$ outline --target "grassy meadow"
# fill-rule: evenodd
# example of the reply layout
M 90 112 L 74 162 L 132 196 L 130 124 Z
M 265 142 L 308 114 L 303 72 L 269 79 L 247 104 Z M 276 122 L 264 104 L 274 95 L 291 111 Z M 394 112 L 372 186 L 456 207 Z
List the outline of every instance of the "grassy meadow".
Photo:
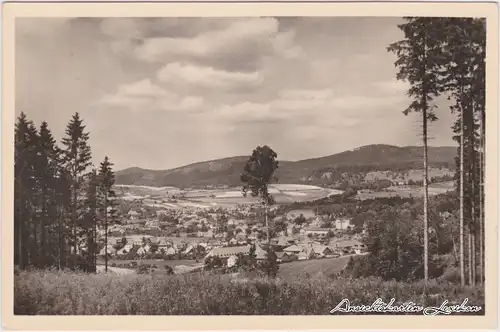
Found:
M 328 258 L 297 261 L 280 264 L 278 276 L 286 280 L 293 280 L 302 277 L 310 277 L 315 278 L 324 275 L 334 274 L 342 271 L 349 262 L 350 256 L 342 256 L 337 258 Z
M 184 275 L 163 276 L 155 275 L 109 275 L 99 274 L 91 275 L 80 273 L 51 270 L 20 271 L 15 275 L 14 292 L 14 313 L 21 315 L 326 315 L 343 299 L 349 299 L 352 305 L 371 304 L 379 297 L 388 302 L 393 296 L 399 304 L 410 300 L 420 305 L 440 305 L 445 300 L 455 303 L 461 303 L 467 297 L 470 305 L 480 305 L 484 307 L 484 293 L 476 288 L 462 287 L 451 283 L 434 281 L 409 283 L 388 281 L 384 282 L 376 279 L 353 279 L 323 275 L 312 278 L 304 277 L 270 280 L 259 278 L 249 280 L 233 278 L 229 275 L 216 275 L 196 273 Z

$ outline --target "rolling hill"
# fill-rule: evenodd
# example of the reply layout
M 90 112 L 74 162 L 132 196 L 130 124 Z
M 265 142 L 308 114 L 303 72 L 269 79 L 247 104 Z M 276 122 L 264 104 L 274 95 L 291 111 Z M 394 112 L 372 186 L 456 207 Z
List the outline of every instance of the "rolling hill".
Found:
M 280 183 L 303 183 L 327 186 L 334 186 L 343 181 L 364 182 L 367 174 L 379 171 L 389 171 L 394 174 L 394 178 L 403 178 L 409 171 L 422 169 L 423 147 L 400 147 L 388 145 L 369 145 L 352 150 L 324 157 L 295 161 L 280 161 L 280 166 L 276 173 Z M 231 187 L 240 185 L 240 175 L 248 156 L 237 156 L 228 158 L 202 162 L 167 170 L 151 170 L 134 167 L 116 172 L 116 184 L 159 186 L 172 186 L 182 188 L 198 188 L 220 186 L 227 186 Z M 429 167 L 436 169 L 443 169 L 448 173 L 454 168 L 454 160 L 456 153 L 456 147 L 428 147 Z

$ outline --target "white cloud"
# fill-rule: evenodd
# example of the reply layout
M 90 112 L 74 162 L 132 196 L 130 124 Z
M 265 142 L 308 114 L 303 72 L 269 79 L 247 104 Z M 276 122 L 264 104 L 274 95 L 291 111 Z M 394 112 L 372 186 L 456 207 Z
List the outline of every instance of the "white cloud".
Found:
M 324 100 L 332 98 L 334 94 L 332 90 L 330 89 L 315 90 L 309 89 L 310 90 L 302 89 L 292 89 L 290 90 L 282 90 L 279 94 L 282 99 L 294 101 L 301 100 Z
M 204 98 L 197 96 L 181 96 L 152 83 L 148 78 L 131 84 L 121 86 L 115 94 L 105 96 L 97 102 L 97 106 L 110 106 L 125 109 L 130 109 L 134 111 L 196 111 L 204 102 Z
M 243 102 L 232 105 L 223 105 L 204 115 L 209 118 L 213 117 L 229 123 L 279 122 L 304 126 L 314 126 L 318 128 L 325 128 L 352 127 L 361 121 L 381 117 L 405 100 L 398 97 L 368 97 L 360 95 L 336 96 L 332 89 L 324 89 L 322 90 L 284 90 L 279 92 L 277 98 L 264 103 Z
M 409 83 L 400 80 L 394 79 L 389 80 L 376 82 L 373 83 L 373 86 L 378 90 L 383 93 L 398 94 L 402 94 L 406 93 L 409 89 L 410 87 Z
M 158 62 L 162 62 L 174 56 L 207 57 L 213 57 L 222 56 L 230 52 L 241 53 L 249 50 L 249 47 L 260 46 L 270 42 L 265 40 L 277 33 L 278 24 L 275 18 L 267 18 L 265 19 L 246 19 L 236 20 L 225 29 L 204 32 L 193 38 L 151 38 L 146 40 L 144 44 L 137 48 L 136 53 L 139 58 L 147 61 Z
M 159 86 L 154 84 L 148 78 L 143 80 L 129 85 L 121 86 L 119 92 L 120 94 L 132 97 L 148 97 L 153 98 L 158 97 L 162 97 L 170 93 Z
M 272 40 L 273 45 L 275 51 L 277 55 L 281 55 L 282 57 L 292 59 L 297 58 L 303 55 L 303 50 L 300 46 L 295 43 L 295 35 L 296 35 L 294 30 L 289 30 L 289 31 L 278 33 Z
M 157 76 L 159 80 L 164 83 L 179 84 L 186 84 L 192 86 L 192 87 L 197 86 L 214 89 L 228 89 L 226 90 L 246 88 L 258 86 L 262 83 L 263 79 L 259 72 L 246 73 L 242 72 L 230 72 L 207 67 L 175 63 L 170 63 L 159 70 Z
M 268 144 L 276 148 L 282 159 L 295 159 L 326 155 L 369 143 L 419 144 L 419 137 L 414 128 L 415 117 L 405 117 L 400 113 L 408 104 L 404 84 L 395 80 L 394 55 L 386 51 L 386 46 L 402 37 L 396 25 L 400 21 L 393 18 L 304 18 L 123 18 L 35 19 L 17 19 L 16 46 L 16 112 L 24 111 L 37 123 L 46 119 L 57 137 L 61 136 L 72 112 L 80 112 L 91 134 L 93 153 L 97 161 L 109 154 L 117 168 L 132 166 L 163 169 L 197 161 L 247 153 L 258 144 Z M 452 144 L 450 126 L 455 119 L 449 112 L 441 112 L 439 121 L 432 124 L 434 144 Z M 117 116 L 123 123 L 116 127 Z M 110 141 L 110 132 L 118 138 Z

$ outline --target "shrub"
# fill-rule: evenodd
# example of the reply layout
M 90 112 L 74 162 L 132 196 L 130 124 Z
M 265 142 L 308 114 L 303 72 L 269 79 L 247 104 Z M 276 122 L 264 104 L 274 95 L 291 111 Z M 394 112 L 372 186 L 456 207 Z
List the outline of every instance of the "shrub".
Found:
M 166 265 L 164 266 L 165 272 L 165 274 L 170 275 L 174 274 L 174 271 L 172 267 L 168 265 Z
M 150 270 L 148 265 L 144 265 L 142 264 L 137 267 L 137 273 L 140 274 L 146 274 L 150 273 Z
M 459 268 L 455 267 L 448 267 L 444 272 L 442 276 L 438 279 L 454 283 L 459 283 L 461 279 L 460 271 Z

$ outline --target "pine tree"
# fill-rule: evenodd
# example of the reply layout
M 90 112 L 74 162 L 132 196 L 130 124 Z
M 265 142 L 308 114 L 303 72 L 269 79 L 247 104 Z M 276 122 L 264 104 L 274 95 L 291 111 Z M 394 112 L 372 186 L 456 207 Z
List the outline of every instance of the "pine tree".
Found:
M 70 253 L 69 239 L 71 236 L 71 228 L 69 223 L 69 219 L 71 210 L 71 178 L 69 173 L 64 164 L 64 156 L 61 152 L 59 156 L 59 161 L 55 181 L 56 189 L 54 198 L 56 203 L 56 215 L 57 223 L 56 227 L 57 231 L 57 239 L 54 240 L 57 242 L 57 267 L 61 269 L 68 266 L 68 256 Z
M 397 79 L 408 82 L 411 86 L 407 93 L 413 100 L 409 107 L 404 111 L 405 115 L 415 111 L 422 115 L 422 139 L 424 150 L 423 162 L 424 174 L 423 184 L 424 190 L 424 280 L 428 280 L 428 259 L 429 255 L 428 232 L 428 159 L 427 153 L 428 129 L 428 122 L 438 120 L 433 110 L 437 107 L 432 104 L 433 99 L 442 94 L 442 87 L 439 80 L 442 57 L 438 35 L 441 31 L 441 20 L 427 17 L 415 18 L 407 17 L 404 24 L 397 26 L 404 32 L 405 38 L 398 42 L 392 44 L 388 47 L 388 51 L 395 53 L 397 57 L 395 65 L 398 69 Z
M 33 237 L 33 219 L 34 211 L 33 204 L 36 186 L 35 175 L 35 171 L 37 139 L 37 131 L 32 121 L 28 120 L 25 114 L 21 112 L 15 127 L 15 165 L 14 170 L 15 174 L 15 183 L 14 187 L 15 191 L 14 232 L 15 240 L 14 261 L 20 268 L 24 268 L 32 263 L 33 255 L 36 251 L 36 244 L 33 239 L 36 239 L 36 232 Z
M 64 146 L 65 164 L 69 174 L 71 182 L 71 187 L 70 216 L 71 214 L 72 239 L 71 244 L 73 248 L 73 265 L 76 265 L 76 259 L 78 243 L 78 224 L 83 216 L 82 210 L 80 206 L 84 181 L 87 174 L 87 170 L 91 164 L 91 152 L 89 144 L 88 146 L 89 133 L 85 132 L 85 127 L 78 113 L 75 113 L 68 124 L 65 133 L 66 135 L 61 142 Z
M 114 203 L 113 198 L 115 197 L 115 193 L 113 189 L 115 178 L 112 169 L 113 164 L 108 159 L 107 155 L 100 165 L 99 175 L 100 183 L 99 188 L 100 194 L 102 198 L 101 208 L 102 212 L 101 213 L 104 217 L 104 227 L 105 239 L 104 243 L 105 247 L 105 272 L 107 272 L 108 266 L 108 251 L 107 253 L 108 241 L 107 237 L 108 235 L 108 226 L 110 221 L 115 221 L 116 211 L 114 207 Z
M 97 245 L 96 241 L 98 217 L 97 214 L 99 202 L 99 194 L 98 190 L 99 186 L 99 178 L 96 170 L 94 168 L 88 177 L 88 184 L 86 188 L 85 211 L 84 223 L 83 227 L 87 252 L 86 263 L 86 267 L 89 272 L 96 272 L 96 257 Z
M 56 145 L 56 142 L 52 135 L 51 131 L 49 130 L 47 122 L 43 121 L 40 127 L 37 149 L 38 158 L 36 167 L 38 187 L 40 190 L 40 258 L 39 266 L 46 266 L 54 264 L 56 254 L 53 247 L 57 248 L 52 241 L 51 235 L 55 232 L 54 227 L 54 220 L 56 220 L 56 203 L 55 199 L 56 183 L 56 177 L 59 159 L 59 151 Z
M 469 18 L 447 18 L 445 28 L 446 36 L 442 41 L 445 57 L 444 86 L 455 102 L 451 107 L 452 112 L 460 114 L 454 129 L 460 134 L 454 138 L 459 140 L 460 165 L 459 173 L 456 177 L 460 190 L 461 213 L 460 222 L 461 236 L 460 234 L 461 252 L 460 262 L 461 270 L 461 283 L 465 285 L 465 260 L 463 247 L 464 239 L 464 228 L 467 227 L 468 247 L 468 275 L 470 285 L 476 282 L 476 238 L 478 222 L 481 229 L 481 212 L 476 208 L 482 204 L 481 200 L 480 180 L 477 164 L 477 154 L 480 132 L 478 136 L 479 126 L 477 122 L 481 120 L 484 109 L 484 89 L 485 85 L 484 78 L 485 34 L 484 23 L 480 20 Z M 483 241 L 480 234 L 480 248 Z M 483 165 L 479 165 L 480 170 Z

